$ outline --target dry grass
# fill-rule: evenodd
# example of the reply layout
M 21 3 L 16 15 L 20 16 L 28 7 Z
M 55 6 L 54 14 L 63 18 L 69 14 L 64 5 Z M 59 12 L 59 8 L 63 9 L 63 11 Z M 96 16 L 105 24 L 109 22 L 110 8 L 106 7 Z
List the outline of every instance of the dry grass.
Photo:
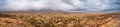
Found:
M 0 27 L 120 27 L 119 24 L 120 26 L 120 13 L 0 13 Z

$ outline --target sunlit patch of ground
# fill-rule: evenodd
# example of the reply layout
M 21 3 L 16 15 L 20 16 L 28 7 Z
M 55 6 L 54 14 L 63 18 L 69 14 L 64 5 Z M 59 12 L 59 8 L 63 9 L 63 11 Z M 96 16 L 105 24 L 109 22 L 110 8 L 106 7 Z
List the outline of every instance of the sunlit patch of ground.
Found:
M 13 13 L 15 12 L 11 13 L 0 13 L 0 27 L 120 27 L 120 13 L 61 13 L 63 12 L 59 13 L 53 13 L 55 12 L 51 13 L 21 13 L 23 12 L 19 13 Z

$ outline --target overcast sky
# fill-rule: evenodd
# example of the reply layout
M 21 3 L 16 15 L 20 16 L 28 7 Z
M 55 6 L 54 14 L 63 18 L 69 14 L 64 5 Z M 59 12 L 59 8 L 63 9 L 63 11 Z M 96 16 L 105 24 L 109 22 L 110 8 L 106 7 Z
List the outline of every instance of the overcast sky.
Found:
M 120 10 L 120 0 L 0 0 L 0 11 L 22 11 L 20 10 L 24 11 L 35 10 L 41 10 L 45 9 L 48 10 L 46 9 L 50 10 L 49 9 L 53 10 L 57 10 L 68 11 L 87 11 L 85 12 L 89 11 L 94 12 L 100 12 L 98 11 L 103 12 L 107 11 L 114 12 L 119 12 Z

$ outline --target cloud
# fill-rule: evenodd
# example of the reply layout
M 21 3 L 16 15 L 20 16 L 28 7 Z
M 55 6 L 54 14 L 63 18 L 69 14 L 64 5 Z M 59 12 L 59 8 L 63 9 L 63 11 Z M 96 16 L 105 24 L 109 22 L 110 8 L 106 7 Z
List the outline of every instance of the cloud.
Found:
M 117 9 L 119 10 L 120 4 L 119 0 L 4 0 L 7 2 L 3 4 L 6 4 L 4 8 L 8 8 L 4 10 L 18 11 L 25 10 L 23 11 L 34 10 L 38 10 L 47 9 L 56 10 L 69 11 L 94 11 L 94 12 L 108 10 L 110 11 Z M 118 10 L 116 10 L 116 11 L 117 11 Z

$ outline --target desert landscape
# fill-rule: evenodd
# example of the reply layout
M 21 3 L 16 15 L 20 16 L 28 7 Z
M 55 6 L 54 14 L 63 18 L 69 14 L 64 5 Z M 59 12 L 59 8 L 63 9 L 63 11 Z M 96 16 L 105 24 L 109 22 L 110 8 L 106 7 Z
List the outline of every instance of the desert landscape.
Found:
M 0 0 L 0 27 L 120 27 L 120 0 Z
M 0 15 L 0 27 L 120 27 L 120 13 L 119 12 L 107 13 L 102 12 L 104 13 L 100 12 L 102 13 L 97 12 L 99 13 L 96 12 L 94 13 L 90 12 L 90 13 L 85 12 L 87 13 L 81 12 L 76 13 L 62 12 L 1 12 Z

